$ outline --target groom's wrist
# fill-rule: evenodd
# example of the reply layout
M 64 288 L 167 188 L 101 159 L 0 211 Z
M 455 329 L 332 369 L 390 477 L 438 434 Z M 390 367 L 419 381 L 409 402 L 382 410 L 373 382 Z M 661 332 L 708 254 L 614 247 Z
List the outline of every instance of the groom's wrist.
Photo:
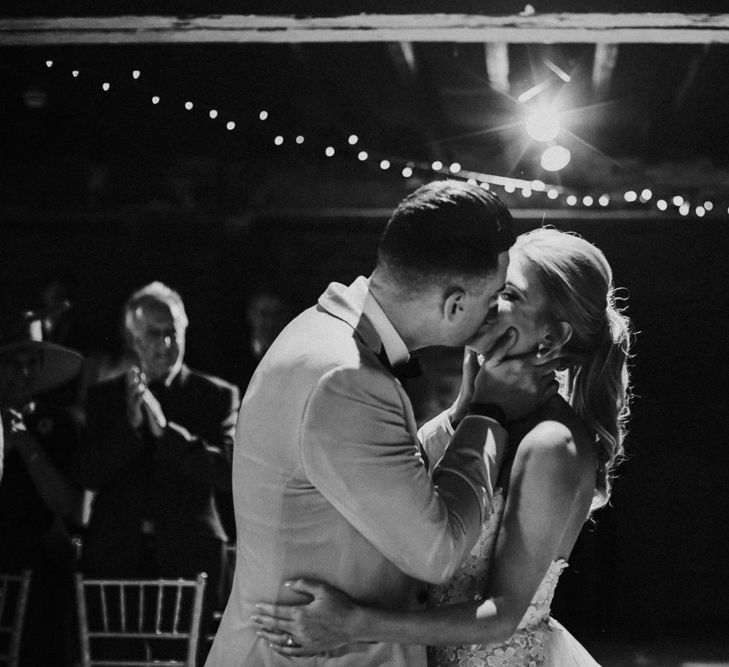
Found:
M 498 404 L 487 402 L 471 402 L 466 413 L 466 416 L 482 416 L 490 418 L 498 422 L 503 427 L 505 427 L 507 421 L 505 411 Z

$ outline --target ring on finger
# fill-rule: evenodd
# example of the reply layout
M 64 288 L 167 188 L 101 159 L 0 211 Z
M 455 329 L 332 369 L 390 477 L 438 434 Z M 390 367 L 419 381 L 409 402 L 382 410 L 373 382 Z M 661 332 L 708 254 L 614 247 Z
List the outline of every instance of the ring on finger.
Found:
M 296 644 L 292 634 L 289 633 L 287 638 L 286 641 L 286 645 L 289 646 L 295 646 Z

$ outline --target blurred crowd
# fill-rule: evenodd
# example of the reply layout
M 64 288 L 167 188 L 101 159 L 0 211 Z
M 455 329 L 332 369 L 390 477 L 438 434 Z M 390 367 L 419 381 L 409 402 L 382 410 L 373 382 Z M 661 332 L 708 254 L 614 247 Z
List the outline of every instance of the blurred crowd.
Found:
M 235 543 L 235 519 L 232 512 L 231 473 L 233 438 L 241 396 L 257 364 L 290 315 L 284 299 L 267 289 L 251 295 L 245 307 L 249 334 L 240 349 L 233 383 L 189 367 L 184 361 L 188 317 L 180 294 L 161 282 L 147 284 L 130 295 L 119 318 L 125 350 L 117 358 L 84 351 L 74 313 L 74 282 L 61 274 L 46 281 L 34 310 L 7 312 L 0 324 L 0 404 L 2 424 L 0 451 L 0 574 L 32 570 L 32 582 L 26 615 L 20 664 L 35 667 L 74 665 L 78 650 L 73 578 L 77 571 L 89 577 L 126 579 L 193 578 L 201 571 L 207 574 L 201 631 L 203 638 L 213 633 L 216 614 L 224 605 L 228 590 L 230 555 Z M 202 641 L 201 660 L 208 645 Z

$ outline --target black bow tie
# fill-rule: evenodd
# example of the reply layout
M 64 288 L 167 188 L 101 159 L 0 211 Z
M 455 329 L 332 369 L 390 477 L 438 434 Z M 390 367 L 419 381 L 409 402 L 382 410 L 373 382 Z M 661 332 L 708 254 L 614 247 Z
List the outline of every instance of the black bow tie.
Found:
M 394 367 L 391 365 L 383 347 L 378 356 L 378 357 L 385 367 L 400 381 L 416 378 L 422 376 L 422 370 L 419 357 L 411 355 L 407 362 L 401 363 Z

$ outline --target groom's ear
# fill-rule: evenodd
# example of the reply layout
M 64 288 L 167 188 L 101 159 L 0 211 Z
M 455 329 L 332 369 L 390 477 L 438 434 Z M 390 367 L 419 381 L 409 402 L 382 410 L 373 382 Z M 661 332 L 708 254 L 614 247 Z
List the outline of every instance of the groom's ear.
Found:
M 454 321 L 464 310 L 465 298 L 466 294 L 464 289 L 459 287 L 452 287 L 445 291 L 442 305 L 443 313 L 443 317 L 450 322 Z

